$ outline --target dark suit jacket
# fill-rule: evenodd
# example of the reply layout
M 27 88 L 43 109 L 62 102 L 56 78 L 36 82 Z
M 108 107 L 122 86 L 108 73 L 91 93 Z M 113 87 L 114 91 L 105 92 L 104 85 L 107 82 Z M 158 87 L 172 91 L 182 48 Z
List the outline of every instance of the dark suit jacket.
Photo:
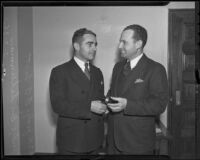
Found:
M 98 148 L 102 144 L 104 131 L 103 119 L 102 115 L 95 114 L 90 111 L 91 101 L 100 99 L 104 97 L 104 88 L 103 77 L 102 73 L 99 68 L 92 65 L 90 67 L 91 73 L 91 77 L 90 82 L 86 76 L 81 69 L 73 59 L 69 61 L 52 69 L 50 80 L 50 98 L 53 110 L 55 112 L 58 114 L 57 129 L 56 135 L 57 139 L 57 143 L 58 149 L 63 149 L 68 151 L 77 152 L 88 152 Z
M 165 109 L 168 101 L 168 83 L 165 68 L 160 64 L 150 59 L 144 54 L 136 66 L 131 72 L 124 83 L 124 87 L 120 93 L 118 92 L 119 80 L 120 75 L 122 72 L 125 61 L 118 62 L 114 67 L 113 72 L 111 86 L 110 90 L 108 95 L 127 98 L 127 106 L 122 112 L 118 113 L 113 113 L 109 114 L 108 121 L 108 144 L 110 139 L 114 136 L 115 145 L 119 150 L 135 154 L 139 154 L 143 152 L 149 151 L 154 149 L 155 141 L 155 117 L 162 113 Z

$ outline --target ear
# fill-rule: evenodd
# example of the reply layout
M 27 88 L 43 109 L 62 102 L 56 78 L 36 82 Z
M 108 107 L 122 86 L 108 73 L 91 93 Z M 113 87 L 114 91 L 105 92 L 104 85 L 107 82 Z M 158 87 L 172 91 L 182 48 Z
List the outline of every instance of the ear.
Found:
M 136 47 L 137 49 L 142 48 L 142 46 L 143 42 L 140 40 L 139 39 L 136 43 Z
M 80 50 L 80 46 L 79 43 L 75 42 L 73 45 L 75 50 L 79 51 Z

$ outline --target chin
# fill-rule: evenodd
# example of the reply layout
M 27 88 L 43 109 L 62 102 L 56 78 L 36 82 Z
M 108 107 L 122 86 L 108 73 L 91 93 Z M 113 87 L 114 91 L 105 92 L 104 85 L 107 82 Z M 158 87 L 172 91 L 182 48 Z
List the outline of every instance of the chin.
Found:
M 89 57 L 89 59 L 90 61 L 94 59 L 96 57 L 92 56 L 94 57 Z
M 127 55 L 122 53 L 121 56 L 122 58 L 126 58 L 127 56 Z

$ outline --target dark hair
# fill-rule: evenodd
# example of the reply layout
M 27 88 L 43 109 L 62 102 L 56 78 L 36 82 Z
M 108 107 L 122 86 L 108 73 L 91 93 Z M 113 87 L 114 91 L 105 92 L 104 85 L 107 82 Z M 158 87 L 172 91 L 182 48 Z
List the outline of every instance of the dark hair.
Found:
M 72 39 L 72 44 L 76 42 L 80 42 L 80 41 L 85 34 L 91 34 L 95 36 L 96 38 L 96 35 L 93 31 L 89 30 L 86 28 L 82 28 L 80 29 L 79 29 L 75 31 L 73 36 Z
M 134 36 L 132 37 L 136 40 L 140 40 L 144 43 L 142 43 L 142 49 L 144 47 L 147 41 L 147 32 L 145 28 L 139 25 L 133 24 L 134 25 L 130 25 L 123 29 L 125 30 L 122 31 L 129 30 L 133 30 L 134 32 Z

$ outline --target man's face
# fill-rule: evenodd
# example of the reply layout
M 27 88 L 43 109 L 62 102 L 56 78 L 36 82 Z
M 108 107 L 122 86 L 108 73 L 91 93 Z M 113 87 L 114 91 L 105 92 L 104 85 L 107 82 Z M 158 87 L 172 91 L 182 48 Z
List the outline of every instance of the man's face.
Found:
M 139 48 L 139 46 L 138 41 L 137 41 L 133 38 L 134 34 L 134 31 L 132 30 L 126 30 L 122 32 L 120 39 L 119 45 L 119 49 L 121 53 L 121 56 L 125 58 L 130 60 L 135 58 L 138 54 L 137 52 Z
M 78 51 L 77 56 L 83 60 L 86 61 L 93 60 L 96 54 L 97 46 L 97 41 L 95 36 L 91 34 L 85 34 L 82 39 L 80 43 L 78 43 L 78 49 L 77 49 Z

